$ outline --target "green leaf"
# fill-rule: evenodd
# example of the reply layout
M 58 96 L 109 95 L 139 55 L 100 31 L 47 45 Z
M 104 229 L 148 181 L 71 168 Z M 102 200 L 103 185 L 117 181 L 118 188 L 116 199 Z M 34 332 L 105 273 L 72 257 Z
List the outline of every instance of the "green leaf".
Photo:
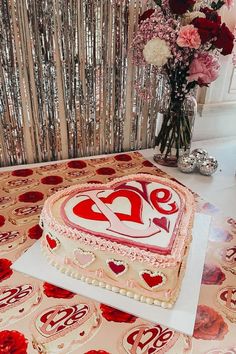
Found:
M 154 1 L 156 4 L 157 5 L 161 7 L 162 7 L 162 0 L 154 0 Z
M 218 0 L 217 2 L 213 1 L 211 4 L 211 8 L 215 11 L 219 10 L 225 3 L 223 0 Z
M 211 7 L 214 11 L 216 7 L 216 4 L 214 0 L 211 4 Z

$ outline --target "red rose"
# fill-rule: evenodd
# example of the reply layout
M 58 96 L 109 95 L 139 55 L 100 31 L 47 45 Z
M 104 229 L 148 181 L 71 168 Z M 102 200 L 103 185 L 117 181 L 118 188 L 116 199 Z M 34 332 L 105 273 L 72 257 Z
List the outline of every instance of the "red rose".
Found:
M 134 317 L 136 316 L 124 312 L 109 306 L 102 304 L 101 303 L 100 308 L 102 312 L 102 316 L 108 321 L 119 322 L 133 323 L 135 322 L 137 317 Z
M 218 15 L 217 11 L 215 11 L 207 7 L 203 8 L 201 8 L 201 12 L 203 12 L 206 16 L 207 19 L 214 22 L 218 23 L 220 26 L 221 22 L 221 16 Z
M 118 161 L 127 161 L 125 162 L 130 161 L 132 160 L 132 157 L 130 155 L 126 154 L 118 154 L 120 155 L 116 155 L 114 158 Z
M 115 174 L 115 170 L 112 168 L 106 167 L 102 167 L 104 168 L 98 168 L 100 169 L 96 170 L 96 173 L 100 175 L 110 175 Z
M 149 9 L 147 10 L 140 16 L 139 17 L 139 24 L 142 20 L 143 21 L 151 17 L 151 15 L 156 11 L 153 9 Z
M 0 227 L 4 225 L 5 223 L 5 217 L 2 215 L 0 215 Z
M 69 299 L 73 298 L 75 295 L 75 294 L 69 291 L 56 286 L 49 283 L 45 282 L 43 286 L 44 290 L 44 294 L 48 297 L 58 298 Z
M 223 23 L 218 33 L 217 39 L 213 43 L 217 49 L 222 49 L 221 54 L 223 55 L 227 55 L 231 54 L 234 46 L 234 36 L 227 26 Z
M 206 18 L 195 18 L 192 22 L 195 28 L 197 28 L 201 39 L 202 44 L 203 44 L 209 41 L 215 37 L 217 36 L 220 26 L 220 24 L 210 20 Z
M 195 0 L 169 0 L 169 4 L 171 12 L 176 14 L 181 15 L 183 14 L 188 10 L 195 4 Z
M 28 234 L 29 238 L 38 240 L 39 239 L 41 238 L 43 231 L 41 227 L 40 228 L 39 224 L 38 224 L 34 226 L 28 230 Z
M 204 267 L 202 279 L 202 284 L 209 285 L 222 285 L 222 284 L 226 278 L 224 273 L 222 272 L 220 268 L 214 265 L 205 265 Z
M 44 196 L 44 194 L 40 192 L 36 191 L 31 191 L 20 195 L 19 198 L 18 198 L 20 202 L 26 202 L 33 203 L 43 200 Z
M 150 161 L 146 160 L 144 162 L 143 160 L 143 164 L 142 162 L 143 166 L 148 167 L 154 167 L 154 166 Z
M 194 332 L 193 336 L 197 339 L 210 340 L 222 340 L 227 332 L 228 332 L 228 327 L 226 323 L 224 321 L 222 316 L 213 309 L 207 306 L 203 305 L 199 305 L 197 310 L 197 314 L 195 323 Z
M 12 176 L 21 177 L 25 177 L 29 176 L 33 174 L 33 170 L 31 169 L 19 169 L 21 170 L 16 170 L 12 172 Z
M 27 348 L 28 344 L 26 339 L 23 334 L 17 331 L 13 330 L 2 330 L 4 331 L 0 331 L 0 354 L 27 354 Z
M 10 260 L 6 259 L 2 259 L 4 258 L 0 259 L 0 282 L 4 280 L 9 278 L 13 273 L 12 269 L 9 267 L 13 264 L 12 263 Z
M 46 184 L 52 185 L 56 185 L 62 183 L 63 179 L 62 177 L 58 176 L 47 176 L 41 179 L 41 183 Z
M 100 350 L 91 350 L 83 354 L 111 354 L 107 352 L 108 351 Z
M 86 167 L 87 166 L 86 162 L 79 160 L 75 160 L 68 162 L 67 166 L 70 168 L 78 169 L 82 169 Z

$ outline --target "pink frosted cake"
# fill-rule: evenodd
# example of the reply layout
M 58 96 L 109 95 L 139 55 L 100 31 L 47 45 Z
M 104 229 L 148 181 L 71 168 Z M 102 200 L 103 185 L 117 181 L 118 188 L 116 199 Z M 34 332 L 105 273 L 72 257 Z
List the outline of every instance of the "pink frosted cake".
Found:
M 107 184 L 84 184 L 73 186 L 58 192 L 46 200 L 41 216 L 41 224 L 44 229 L 42 244 L 43 251 L 49 262 L 68 275 L 149 304 L 153 304 L 165 307 L 172 307 L 178 295 L 185 270 L 185 266 L 190 243 L 194 212 L 194 199 L 191 193 L 184 187 L 173 181 L 159 177 L 145 174 L 138 174 L 116 179 Z

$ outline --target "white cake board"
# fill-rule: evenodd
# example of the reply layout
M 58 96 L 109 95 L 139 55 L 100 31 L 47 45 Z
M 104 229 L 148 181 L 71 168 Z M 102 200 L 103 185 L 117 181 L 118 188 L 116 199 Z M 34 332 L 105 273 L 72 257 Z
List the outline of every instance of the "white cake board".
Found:
M 148 305 L 113 292 L 96 286 L 90 285 L 81 281 L 70 277 L 62 273 L 52 266 L 47 263 L 46 259 L 41 252 L 40 239 L 11 266 L 15 270 L 71 291 L 132 314 L 136 316 L 152 322 L 161 324 L 188 335 L 192 335 L 194 327 L 202 274 L 205 256 L 208 240 L 208 236 L 211 217 L 201 214 L 196 214 L 193 230 L 193 238 L 187 263 L 186 271 L 179 296 L 177 301 L 172 309 L 164 309 L 155 305 Z

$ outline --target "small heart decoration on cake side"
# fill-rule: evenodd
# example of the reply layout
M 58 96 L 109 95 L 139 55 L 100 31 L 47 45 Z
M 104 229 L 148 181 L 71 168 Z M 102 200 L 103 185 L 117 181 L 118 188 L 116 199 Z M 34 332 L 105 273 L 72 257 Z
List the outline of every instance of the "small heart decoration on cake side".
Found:
M 106 262 L 110 270 L 117 276 L 119 276 L 123 274 L 128 270 L 128 266 L 125 262 L 118 260 L 112 259 L 108 259 Z
M 48 234 L 47 233 L 46 238 L 49 248 L 53 250 L 54 249 L 58 248 L 60 244 L 60 242 L 54 238 L 50 237 L 52 236 Z
M 74 256 L 73 263 L 74 263 L 82 268 L 86 268 L 87 267 L 91 264 L 93 263 L 96 258 L 96 256 L 91 252 L 82 250 L 82 249 L 79 248 L 74 250 Z
M 155 289 L 165 284 L 166 280 L 166 276 L 163 273 L 159 272 L 153 272 L 149 270 L 143 270 L 145 271 L 141 271 L 139 274 L 142 280 L 147 284 L 149 288 L 154 289 Z

